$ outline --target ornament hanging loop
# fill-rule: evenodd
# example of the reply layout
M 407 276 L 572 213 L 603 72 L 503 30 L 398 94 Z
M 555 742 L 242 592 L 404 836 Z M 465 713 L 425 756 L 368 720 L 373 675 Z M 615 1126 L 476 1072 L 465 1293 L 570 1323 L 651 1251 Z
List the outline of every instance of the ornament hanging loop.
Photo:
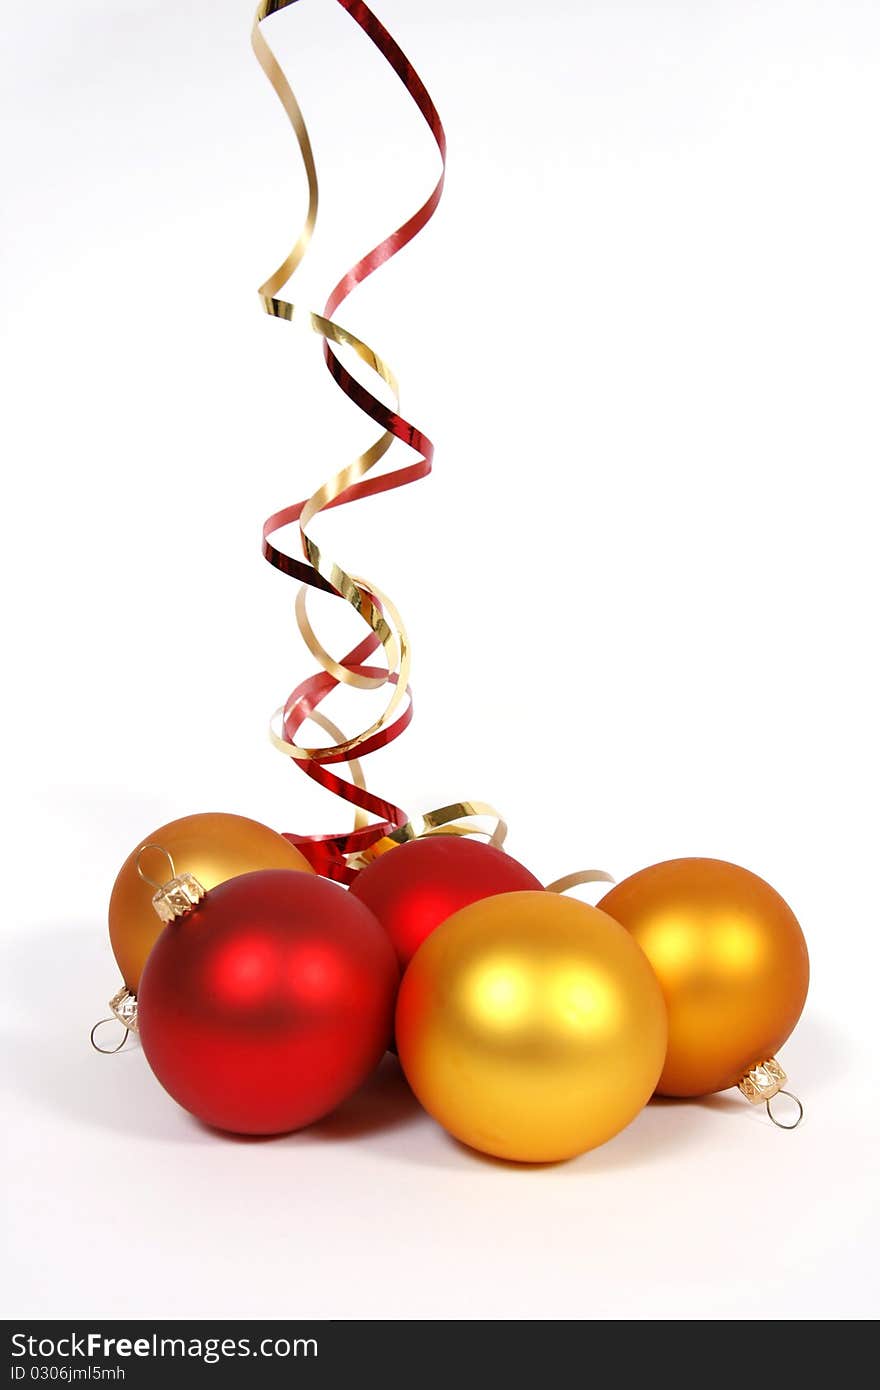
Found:
M 785 1130 L 792 1130 L 798 1127 L 804 1117 L 804 1106 L 798 1097 L 789 1091 L 780 1088 L 775 1095 L 783 1095 L 793 1102 L 797 1108 L 796 1118 L 791 1122 L 783 1122 L 773 1114 L 772 1101 L 775 1097 L 766 1100 L 765 1104 L 768 1116 L 776 1126 Z
M 166 882 L 173 880 L 176 876 L 176 871 L 173 859 L 169 851 L 164 847 L 156 843 L 147 843 L 138 850 L 136 861 L 137 872 L 142 881 L 155 890 L 161 890 Z M 168 863 L 170 871 L 163 883 L 158 882 L 144 872 L 141 861 L 143 855 L 148 851 L 155 851 L 164 856 Z
M 103 1047 L 96 1039 L 97 1033 L 106 1023 L 122 1022 L 113 1015 L 101 1019 L 93 1025 L 89 1035 L 91 1046 L 98 1052 L 104 1055 L 112 1055 L 119 1052 L 125 1046 L 132 1030 L 123 1024 L 123 1033 L 120 1041 L 114 1047 Z

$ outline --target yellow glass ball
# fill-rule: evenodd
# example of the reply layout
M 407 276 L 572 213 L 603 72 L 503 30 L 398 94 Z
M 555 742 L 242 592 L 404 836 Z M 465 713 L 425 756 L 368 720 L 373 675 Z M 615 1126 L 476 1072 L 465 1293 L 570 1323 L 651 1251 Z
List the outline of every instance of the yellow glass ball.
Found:
M 657 1088 L 660 1094 L 679 1097 L 703 1095 L 735 1085 L 754 1066 L 774 1055 L 794 1029 L 804 1004 L 810 977 L 806 944 L 796 917 L 778 893 L 760 877 L 738 866 L 713 859 L 689 858 L 669 861 L 646 868 L 618 884 L 602 900 L 599 906 L 629 930 L 651 963 L 662 987 L 669 1016 L 669 1038 L 666 1062 Z
M 528 1162 L 551 1162 L 570 1158 L 608 1140 L 632 1120 L 653 1093 L 664 1061 L 667 1027 L 662 993 L 645 957 L 627 932 L 600 910 L 554 893 L 516 892 L 484 899 L 454 914 L 428 937 L 407 968 L 398 998 L 395 1037 L 401 1063 L 417 1099 L 446 1130 L 471 1147 L 497 1157 Z
M 138 873 L 138 856 L 144 845 L 159 844 L 171 857 L 177 871 L 192 872 L 207 891 L 228 879 L 256 870 L 282 868 L 314 873 L 306 858 L 281 835 L 262 824 L 241 816 L 222 813 L 203 813 L 180 818 L 158 828 L 140 842 L 125 861 L 114 883 L 109 906 L 109 930 L 112 949 L 127 988 L 136 994 L 144 963 L 164 925 L 152 908 L 153 890 Z M 161 883 L 170 876 L 167 860 L 158 852 L 146 851 L 140 861 L 144 872 Z

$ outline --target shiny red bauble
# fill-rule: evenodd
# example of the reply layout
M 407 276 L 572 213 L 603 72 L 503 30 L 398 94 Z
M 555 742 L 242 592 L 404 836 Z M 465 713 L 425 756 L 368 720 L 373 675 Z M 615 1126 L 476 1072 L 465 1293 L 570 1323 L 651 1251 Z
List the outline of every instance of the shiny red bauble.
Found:
M 390 936 L 403 969 L 430 933 L 452 914 L 481 899 L 508 892 L 541 890 L 543 886 L 523 865 L 495 847 L 458 836 L 435 835 L 407 843 L 382 855 L 362 870 L 349 891 L 374 913 Z
M 265 1135 L 295 1130 L 325 1116 L 358 1087 L 378 1063 L 391 1038 L 399 971 L 388 937 L 372 913 L 340 887 L 318 877 L 288 870 L 266 870 L 240 876 L 213 888 L 195 908 L 167 925 L 147 958 L 138 993 L 138 1023 L 144 1053 L 159 1082 L 186 1109 L 210 1126 L 243 1134 Z

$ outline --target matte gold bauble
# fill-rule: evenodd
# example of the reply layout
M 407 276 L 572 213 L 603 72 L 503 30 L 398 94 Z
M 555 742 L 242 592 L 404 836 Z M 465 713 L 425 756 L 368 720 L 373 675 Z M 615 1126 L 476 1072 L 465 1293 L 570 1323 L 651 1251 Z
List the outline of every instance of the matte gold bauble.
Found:
M 762 1067 L 785 1042 L 797 1022 L 807 996 L 809 965 L 806 944 L 795 915 L 776 891 L 756 874 L 728 862 L 702 858 L 670 860 L 645 869 L 618 884 L 602 900 L 599 907 L 627 928 L 650 961 L 662 988 L 669 1016 L 669 1043 L 658 1092 L 668 1096 L 698 1096 L 741 1084 L 755 1070 L 765 1093 L 755 1097 L 743 1086 L 750 1099 L 762 1099 L 777 1076 L 763 1077 Z
M 401 1063 L 418 1100 L 451 1134 L 477 1150 L 506 1159 L 533 1162 L 564 1160 L 605 1142 L 631 1121 L 653 1093 L 664 1061 L 667 1021 L 661 991 L 646 959 L 630 935 L 600 910 L 553 893 L 528 891 L 489 897 L 457 912 L 431 934 L 416 953 L 405 973 L 397 1005 L 396 1038 Z

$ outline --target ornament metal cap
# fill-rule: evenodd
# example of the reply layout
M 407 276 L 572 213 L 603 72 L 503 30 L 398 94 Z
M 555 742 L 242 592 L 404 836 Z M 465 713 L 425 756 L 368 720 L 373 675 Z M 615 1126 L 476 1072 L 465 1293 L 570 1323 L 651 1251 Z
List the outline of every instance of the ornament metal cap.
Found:
M 111 1015 L 98 1021 L 92 1028 L 90 1034 L 91 1044 L 95 1050 L 106 1055 L 120 1051 L 128 1039 L 130 1033 L 138 1033 L 136 995 L 123 984 L 110 1000 L 108 1006 L 111 1011 Z M 124 1030 L 120 1040 L 115 1047 L 103 1047 L 97 1040 L 98 1031 L 107 1023 L 115 1021 L 119 1021 Z
M 128 1031 L 138 1032 L 137 1015 L 137 999 L 135 994 L 124 984 L 110 1000 L 108 1005 L 114 1018 L 118 1020 Z
M 155 889 L 152 900 L 153 908 L 160 920 L 167 923 L 189 912 L 205 896 L 206 890 L 194 875 L 188 872 L 177 873 L 172 856 L 164 847 L 151 843 L 141 846 L 137 856 L 137 871 L 142 880 Z M 160 884 L 143 872 L 141 857 L 148 851 L 156 851 L 166 857 L 172 874 L 167 881 Z
M 778 1127 L 785 1129 L 795 1129 L 803 1117 L 803 1106 L 800 1100 L 789 1091 L 784 1089 L 787 1075 L 781 1065 L 775 1057 L 771 1057 L 751 1067 L 737 1084 L 740 1091 L 751 1104 L 765 1104 L 769 1118 Z M 771 1100 L 779 1094 L 785 1095 L 795 1103 L 798 1113 L 793 1122 L 785 1123 L 779 1120 L 773 1113 Z

